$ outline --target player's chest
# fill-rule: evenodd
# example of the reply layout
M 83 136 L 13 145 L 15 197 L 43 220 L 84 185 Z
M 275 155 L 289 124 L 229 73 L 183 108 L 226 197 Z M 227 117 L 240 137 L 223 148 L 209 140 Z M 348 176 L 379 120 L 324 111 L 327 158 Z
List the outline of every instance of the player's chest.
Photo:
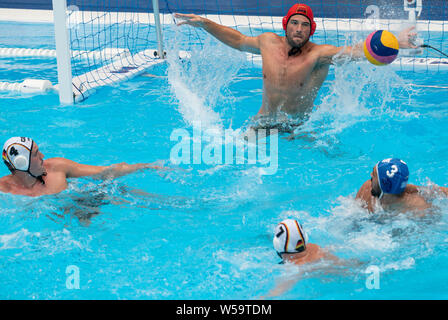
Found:
M 263 73 L 265 77 L 277 77 L 287 79 L 292 79 L 305 78 L 311 75 L 313 71 L 314 67 L 314 63 L 310 59 L 302 58 L 296 58 L 276 57 L 272 57 L 263 61 Z

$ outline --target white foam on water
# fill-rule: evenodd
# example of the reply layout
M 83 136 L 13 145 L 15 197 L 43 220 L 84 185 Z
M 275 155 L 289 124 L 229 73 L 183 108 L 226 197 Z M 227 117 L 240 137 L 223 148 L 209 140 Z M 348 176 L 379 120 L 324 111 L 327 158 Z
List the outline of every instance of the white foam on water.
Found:
M 374 214 L 369 213 L 361 207 L 360 203 L 351 196 L 345 197 L 340 196 L 337 200 L 337 204 L 330 210 L 329 214 L 321 214 L 315 217 L 304 211 L 291 210 L 282 212 L 279 217 L 279 221 L 288 218 L 294 218 L 301 222 L 309 237 L 310 243 L 315 243 L 328 249 L 336 255 L 345 258 L 352 258 L 379 266 L 381 271 L 411 269 L 417 264 L 417 260 L 426 258 L 435 252 L 437 247 L 445 243 L 446 225 L 443 217 L 435 215 L 422 219 L 408 212 L 404 213 L 388 212 L 381 211 Z
M 384 264 L 379 266 L 380 270 L 380 271 L 397 270 L 403 270 L 412 269 L 415 265 L 416 263 L 414 258 L 410 257 L 409 257 L 402 260 L 397 260 L 399 261 Z
M 34 252 L 40 252 L 40 254 L 50 255 L 61 252 L 66 252 L 67 250 L 78 249 L 89 249 L 86 245 L 73 238 L 72 233 L 66 229 L 50 231 L 32 232 L 25 228 L 23 228 L 18 231 L 8 234 L 0 235 L 0 250 L 22 249 L 27 250 L 31 250 Z M 23 249 L 28 248 L 30 249 Z
M 178 75 L 174 75 L 170 80 L 173 93 L 179 101 L 179 111 L 187 124 L 191 125 L 192 127 L 194 122 L 198 121 L 207 128 L 214 127 L 220 128 L 222 125 L 222 121 L 219 114 L 217 113 L 211 108 L 206 105 L 204 99 L 192 91 L 184 81 Z M 174 70 L 172 69 L 169 74 L 173 75 Z
M 21 230 L 8 234 L 0 235 L 0 244 L 3 244 L 0 248 L 0 250 L 13 249 L 21 248 L 25 247 L 29 245 L 27 238 L 33 236 L 38 237 L 41 235 L 38 232 L 34 233 L 29 232 L 27 229 L 23 228 Z
M 360 122 L 376 120 L 386 117 L 413 118 L 418 117 L 417 112 L 409 112 L 394 104 L 399 93 L 402 97 L 410 96 L 413 90 L 410 85 L 404 80 L 389 66 L 376 67 L 370 64 L 346 61 L 340 64 L 335 64 L 333 68 L 335 79 L 331 81 L 329 91 L 322 99 L 321 103 L 315 107 L 303 125 L 297 129 L 295 133 L 310 133 L 321 141 L 325 141 L 329 138 L 333 138 L 347 128 Z
M 217 104 L 229 98 L 222 93 L 234 78 L 245 60 L 245 55 L 219 42 L 210 35 L 206 35 L 203 45 L 199 38 L 203 31 L 199 32 L 188 26 L 176 27 L 174 39 L 169 40 L 167 44 L 168 76 L 173 98 L 178 101 L 178 109 L 184 120 L 188 125 L 192 126 L 194 122 L 200 122 L 203 129 L 222 129 L 224 125 L 220 114 L 215 111 Z M 179 59 L 179 51 L 187 49 L 191 53 L 188 59 Z M 196 41 L 184 41 L 188 37 L 194 37 Z

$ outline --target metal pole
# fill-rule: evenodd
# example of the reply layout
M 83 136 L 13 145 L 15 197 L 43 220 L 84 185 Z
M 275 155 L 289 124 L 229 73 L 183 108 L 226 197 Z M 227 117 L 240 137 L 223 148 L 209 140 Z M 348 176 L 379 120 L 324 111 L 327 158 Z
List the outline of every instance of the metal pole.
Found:
M 67 9 L 66 0 L 52 0 L 53 6 L 55 36 L 57 59 L 58 81 L 60 103 L 65 104 L 73 104 L 74 100 L 73 94 L 72 83 L 71 57 L 70 52 L 69 35 L 66 20 L 66 13 Z
M 154 17 L 155 19 L 155 24 L 157 37 L 158 47 L 158 56 L 163 59 L 165 58 L 163 42 L 162 31 L 160 21 L 159 3 L 158 0 L 152 0 Z
M 419 16 L 420 15 L 422 8 L 422 0 L 404 0 L 404 10 L 409 12 L 408 20 L 408 24 L 409 26 L 413 26 L 416 28 L 415 30 L 417 33 L 417 11 Z M 407 49 L 401 50 L 403 56 L 413 56 L 418 55 L 423 53 L 423 49 L 421 48 L 417 48 L 415 49 Z M 423 44 L 423 43 L 422 39 L 421 39 L 417 37 L 417 38 L 413 40 L 413 44 L 417 46 L 419 46 Z

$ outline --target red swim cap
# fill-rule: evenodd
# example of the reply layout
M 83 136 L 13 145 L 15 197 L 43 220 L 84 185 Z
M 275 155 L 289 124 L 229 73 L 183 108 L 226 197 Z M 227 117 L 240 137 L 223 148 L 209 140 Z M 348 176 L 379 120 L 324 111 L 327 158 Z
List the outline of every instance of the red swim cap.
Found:
M 289 10 L 287 14 L 283 19 L 282 21 L 284 30 L 286 31 L 287 24 L 291 16 L 298 14 L 302 15 L 306 17 L 310 20 L 311 26 L 311 30 L 310 35 L 311 37 L 314 33 L 316 29 L 316 24 L 314 21 L 314 17 L 313 13 L 311 9 L 308 5 L 304 4 L 294 4 Z

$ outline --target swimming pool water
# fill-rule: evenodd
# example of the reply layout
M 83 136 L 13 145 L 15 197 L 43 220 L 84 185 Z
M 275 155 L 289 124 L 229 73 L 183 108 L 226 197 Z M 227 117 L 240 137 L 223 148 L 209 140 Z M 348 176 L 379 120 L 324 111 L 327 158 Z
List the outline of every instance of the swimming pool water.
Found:
M 191 134 L 194 119 L 203 119 L 203 127 L 244 128 L 260 107 L 262 92 L 261 69 L 246 62 L 245 57 L 207 37 L 189 63 L 183 63 L 170 56 L 167 63 L 147 72 L 156 76 L 143 76 L 100 90 L 81 103 L 73 106 L 60 106 L 56 93 L 29 96 L 13 93 L 0 93 L 0 141 L 16 135 L 33 137 L 46 158 L 61 157 L 92 165 L 108 165 L 124 161 L 130 163 L 161 161 L 172 170 L 162 172 L 142 171 L 111 181 L 102 182 L 87 178 L 71 180 L 67 190 L 58 195 L 33 198 L 0 194 L 0 299 L 255 299 L 266 295 L 276 284 L 297 274 L 301 270 L 289 265 L 280 265 L 272 245 L 273 227 L 282 220 L 291 217 L 301 220 L 311 242 L 327 248 L 341 258 L 358 260 L 360 264 L 334 273 L 306 270 L 304 277 L 278 299 L 447 299 L 447 198 L 434 198 L 435 213 L 419 219 L 408 214 L 381 213 L 371 216 L 354 201 L 356 193 L 377 161 L 389 157 L 398 157 L 409 163 L 410 183 L 424 186 L 448 184 L 447 160 L 448 90 L 421 85 L 448 86 L 446 72 L 397 72 L 389 67 L 380 68 L 356 63 L 333 67 L 316 101 L 316 108 L 299 131 L 306 138 L 289 141 L 284 133 L 278 137 L 278 169 L 275 175 L 266 175 L 261 164 L 177 165 L 170 163 L 170 152 L 176 142 L 169 139 L 174 129 L 184 129 Z M 37 74 L 56 83 L 56 62 L 49 59 L 0 58 L 0 80 L 18 80 Z M 50 25 L 37 25 L 33 46 L 49 46 Z M 377 266 L 380 271 L 380 289 L 367 289 L 367 266 Z M 79 268 L 80 289 L 67 288 L 68 266 Z M 22 39 L 3 41 L 2 46 L 22 46 Z M 180 42 L 167 40 L 168 48 L 177 49 Z M 8 174 L 6 167 L 1 166 L 0 175 Z

